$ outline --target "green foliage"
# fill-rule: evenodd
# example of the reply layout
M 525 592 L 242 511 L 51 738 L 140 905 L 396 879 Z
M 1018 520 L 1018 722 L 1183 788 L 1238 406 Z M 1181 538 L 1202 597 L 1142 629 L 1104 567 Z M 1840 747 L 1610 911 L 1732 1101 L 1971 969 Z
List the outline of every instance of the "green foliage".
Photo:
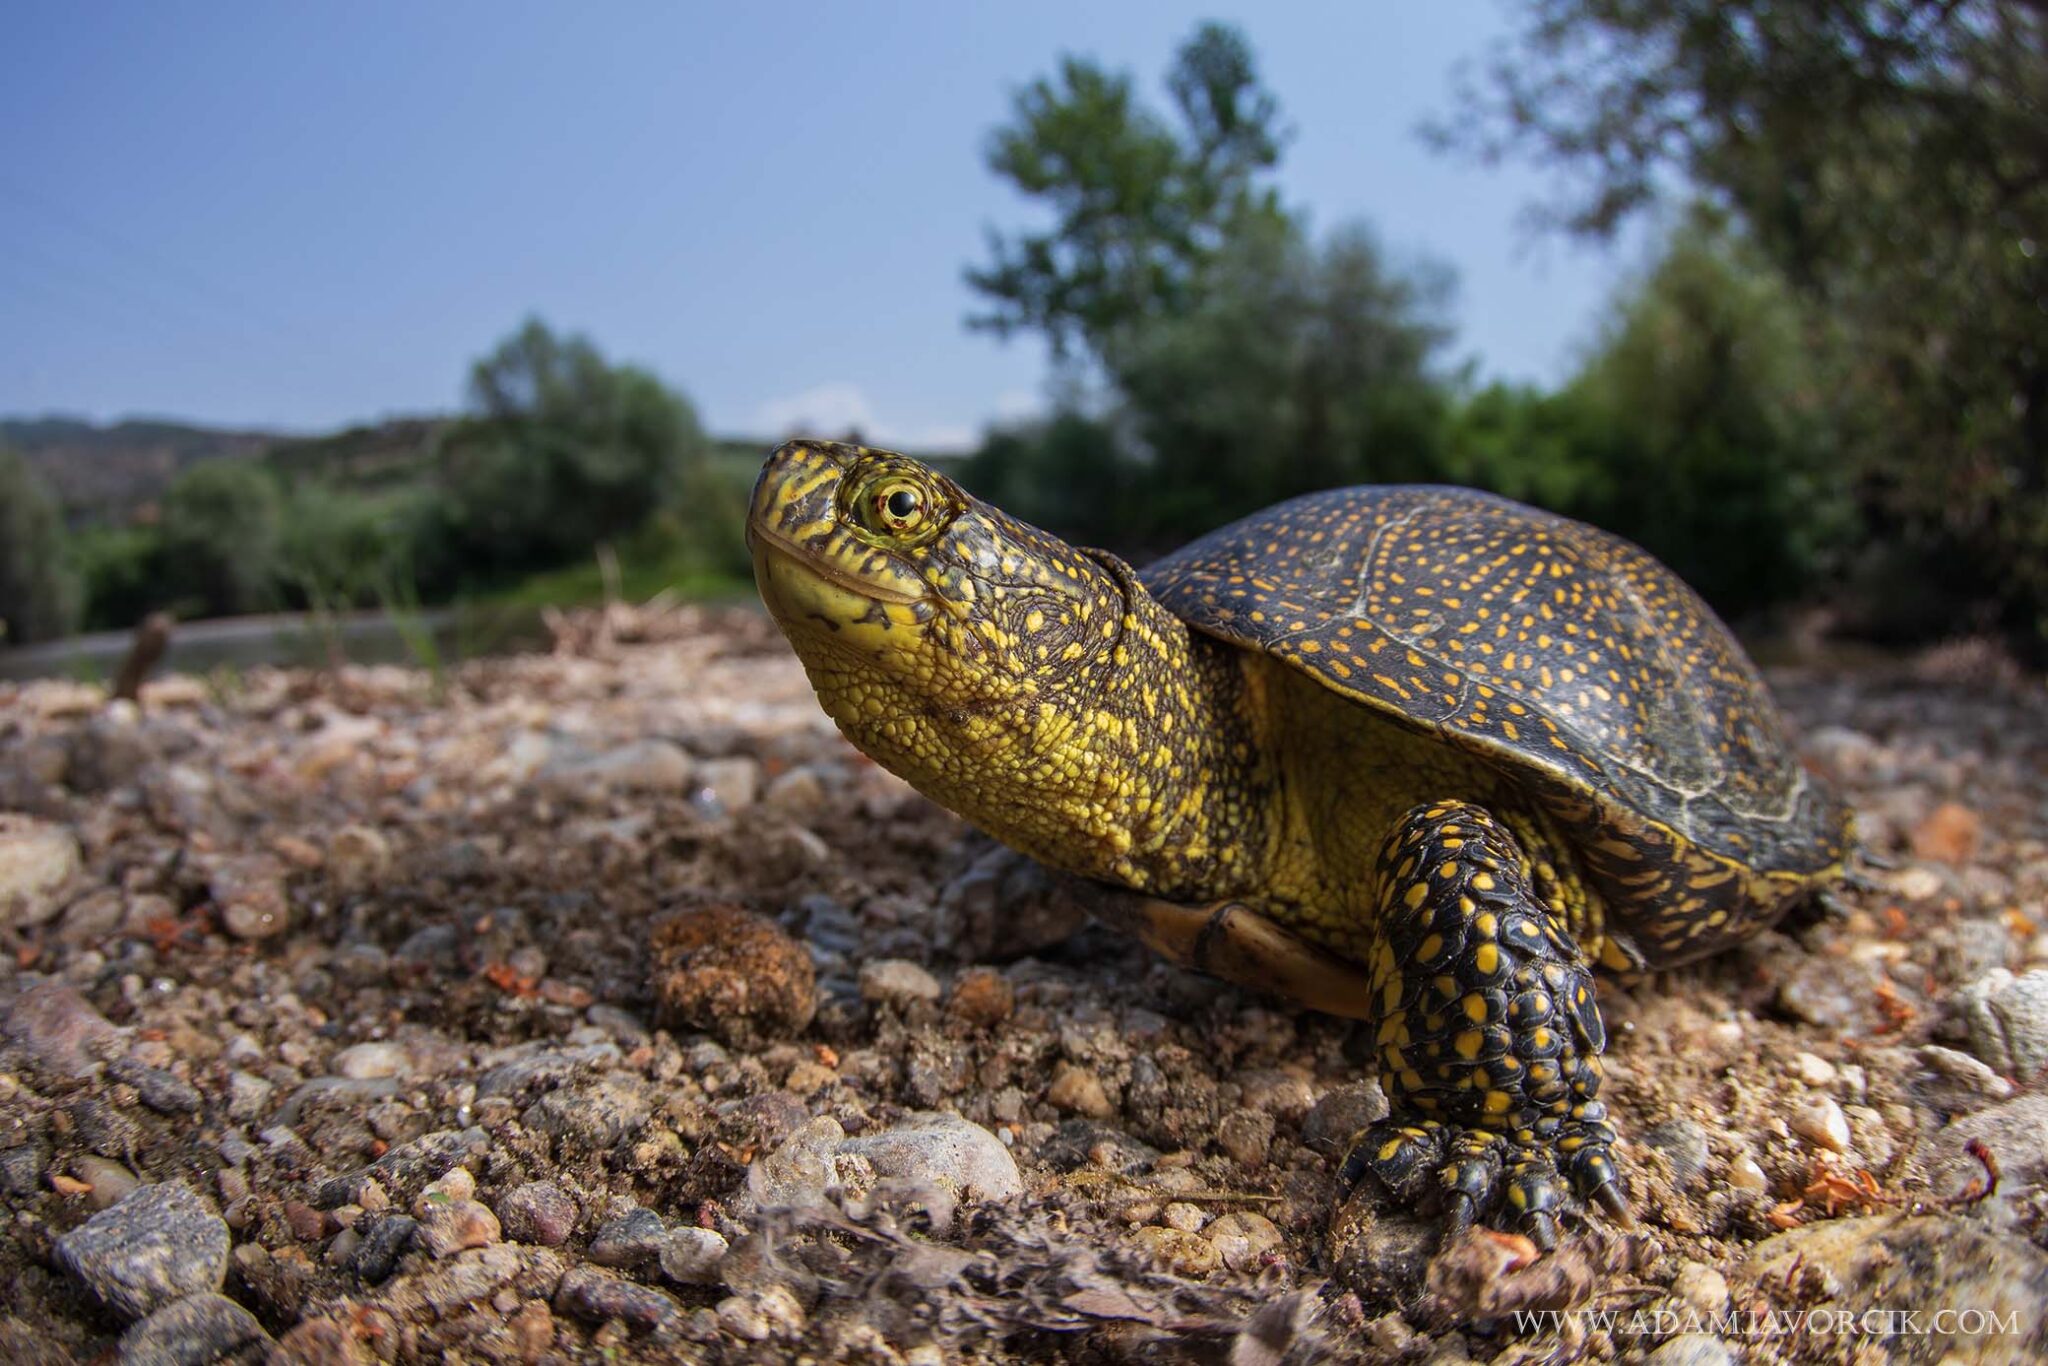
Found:
M 1179 120 L 1176 127 L 1137 100 L 1130 77 L 1074 56 L 1063 59 L 1057 79 L 1038 78 L 1014 97 L 1012 122 L 993 133 L 987 156 L 991 170 L 1052 210 L 1056 223 L 1047 231 L 990 236 L 991 265 L 967 272 L 968 282 L 992 301 L 992 311 L 971 321 L 1006 336 L 1018 330 L 1039 331 L 1062 357 L 1077 341 L 1093 348 L 1111 331 L 1158 312 L 1176 312 L 1199 299 L 1204 269 L 1246 220 L 1279 216 L 1276 199 L 1257 179 L 1279 161 L 1278 102 L 1260 86 L 1250 46 L 1234 28 L 1205 23 L 1178 52 L 1167 82 Z
M 1141 488 L 1148 484 L 1147 474 L 1109 424 L 1068 409 L 1042 421 L 992 431 L 961 472 L 963 482 L 980 496 L 1078 543 L 1131 550 L 1134 532 L 1133 518 L 1142 508 Z
M 638 526 L 651 510 L 687 494 L 700 494 L 708 444 L 689 403 L 642 369 L 608 363 L 587 339 L 558 336 L 534 319 L 474 366 L 471 381 L 472 414 L 444 431 L 438 449 L 439 520 L 427 548 L 435 578 L 446 584 L 474 575 L 487 578 L 566 562 Z
M 234 459 L 209 459 L 193 466 L 175 480 L 164 498 L 160 526 L 164 601 L 185 617 L 244 614 L 277 607 L 281 556 L 282 499 L 274 478 L 257 463 Z
M 60 637 L 73 630 L 78 619 L 80 582 L 67 556 L 63 525 L 55 503 L 22 456 L 0 446 L 0 645 L 13 645 Z
M 1445 140 L 1490 156 L 1525 152 L 1577 176 L 1577 193 L 1555 208 L 1559 220 L 1577 230 L 1604 234 L 1682 179 L 1729 211 L 1798 293 L 1806 348 L 1819 359 L 1834 445 L 1854 482 L 1879 581 L 1937 583 L 1946 605 L 1926 620 L 1904 621 L 1890 593 L 1870 595 L 1871 625 L 1946 631 L 2003 624 L 2048 650 L 2048 355 L 2041 322 L 2048 307 L 2048 140 L 2041 137 L 2048 80 L 2048 12 L 2027 0 L 1913 0 L 1792 6 L 1767 0 L 1535 0 L 1519 42 L 1503 52 L 1466 100 Z
M 80 529 L 71 536 L 71 554 L 83 585 L 85 605 L 82 624 L 88 631 L 130 630 L 167 601 L 162 538 L 154 526 L 113 526 L 96 523 Z

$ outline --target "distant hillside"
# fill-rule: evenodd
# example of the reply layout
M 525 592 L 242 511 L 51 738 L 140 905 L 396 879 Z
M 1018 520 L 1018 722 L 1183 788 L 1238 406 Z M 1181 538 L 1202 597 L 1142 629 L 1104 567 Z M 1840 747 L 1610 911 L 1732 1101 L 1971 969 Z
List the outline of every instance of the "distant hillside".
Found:
M 284 438 L 275 433 L 219 429 L 155 420 L 129 420 L 105 426 L 71 418 L 46 417 L 29 419 L 0 418 L 0 443 L 21 452 L 62 502 L 68 520 L 123 520 L 132 509 L 161 495 L 182 471 L 198 462 L 217 457 L 252 458 Z
M 395 417 L 315 436 L 217 428 L 159 420 L 134 419 L 103 425 L 66 417 L 0 418 L 0 445 L 22 452 L 57 496 L 70 523 L 128 522 L 140 509 L 160 498 L 177 476 L 192 465 L 213 458 L 261 460 L 290 483 L 310 479 L 338 487 L 370 492 L 390 491 L 425 477 L 437 438 L 451 416 Z M 714 437 L 712 463 L 724 476 L 745 485 L 774 441 L 765 437 Z M 952 456 L 930 456 L 944 467 Z

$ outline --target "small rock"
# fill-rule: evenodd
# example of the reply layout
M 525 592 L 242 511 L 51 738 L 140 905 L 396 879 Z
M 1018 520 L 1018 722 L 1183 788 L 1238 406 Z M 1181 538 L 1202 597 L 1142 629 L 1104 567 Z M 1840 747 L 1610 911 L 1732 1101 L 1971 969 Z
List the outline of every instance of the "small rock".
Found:
M 1955 802 L 1943 802 L 1914 828 L 1909 839 L 1915 857 L 1959 866 L 1971 860 L 1980 844 L 1982 836 L 1982 820 L 1974 810 Z
M 495 1213 L 474 1199 L 476 1188 L 475 1179 L 466 1168 L 456 1166 L 426 1188 L 414 1202 L 413 1213 L 420 1223 L 415 1237 L 435 1259 L 444 1259 L 468 1249 L 491 1246 L 500 1240 L 502 1231 Z
M 819 771 L 813 765 L 799 765 L 780 774 L 769 783 L 762 797 L 763 804 L 775 810 L 798 817 L 808 816 L 824 805 L 827 793 Z
M 1788 1122 L 1793 1131 L 1812 1142 L 1835 1153 L 1847 1153 L 1851 1145 L 1851 1133 L 1847 1118 L 1840 1106 L 1832 1097 L 1820 1097 L 1801 1104 L 1793 1110 Z
M 504 1235 L 516 1242 L 552 1247 L 561 1245 L 569 1238 L 578 1217 L 578 1208 L 572 1197 L 559 1186 L 548 1182 L 531 1182 L 511 1189 L 499 1198 L 497 1212 Z
M 328 1068 L 332 1075 L 358 1080 L 401 1077 L 407 1074 L 409 1062 L 406 1049 L 396 1043 L 377 1041 L 357 1044 L 338 1051 L 329 1061 Z
M 1676 1335 L 1666 1340 L 1645 1359 L 1645 1366 L 1734 1366 L 1735 1359 L 1726 1346 L 1712 1334 L 1700 1332 L 1688 1332 Z
M 360 892 L 372 888 L 384 879 L 392 868 L 393 856 L 389 843 L 381 833 L 364 825 L 347 825 L 338 830 L 329 842 L 325 861 L 330 877 L 338 889 L 345 893 Z
M 1266 1216 L 1249 1212 L 1231 1212 L 1223 1215 L 1208 1224 L 1202 1233 L 1225 1266 L 1241 1272 L 1254 1272 L 1260 1269 L 1268 1254 L 1284 1246 L 1284 1238 L 1279 1228 Z
M 719 1264 L 729 1250 L 727 1240 L 716 1231 L 692 1226 L 682 1226 L 670 1231 L 660 1247 L 659 1264 L 664 1274 L 678 1283 L 689 1285 L 713 1285 L 719 1282 Z
M 1302 1122 L 1302 1143 L 1324 1156 L 1345 1157 L 1361 1133 L 1389 1114 L 1389 1106 L 1385 1094 L 1376 1083 L 1355 1083 L 1333 1088 L 1310 1108 Z
M 305 1318 L 286 1332 L 269 1360 L 284 1366 L 375 1366 L 378 1360 L 358 1333 L 359 1324 L 353 1314 L 342 1314 L 329 1317 Z
M 134 1087 L 143 1103 L 160 1114 L 172 1115 L 197 1113 L 203 1106 L 203 1098 L 197 1088 L 165 1069 L 146 1065 L 132 1059 L 116 1059 L 108 1067 L 108 1075 L 115 1080 Z
M 141 1183 L 135 1173 L 126 1165 L 101 1156 L 86 1154 L 71 1160 L 70 1167 L 73 1177 L 90 1186 L 89 1201 L 94 1209 L 108 1209 L 138 1189 Z
M 1149 1226 L 1138 1229 L 1132 1236 L 1133 1240 L 1161 1270 L 1188 1277 L 1201 1277 L 1215 1270 L 1221 1261 L 1221 1256 L 1214 1242 L 1201 1236 L 1166 1227 Z
M 1689 1118 L 1678 1117 L 1659 1124 L 1644 1132 L 1640 1141 L 1663 1156 L 1670 1165 L 1672 1185 L 1683 1192 L 1692 1189 L 1706 1170 L 1709 1154 L 1707 1135 L 1702 1126 Z
M 817 1007 L 816 977 L 809 951 L 769 920 L 733 905 L 713 905 L 669 917 L 656 925 L 651 935 L 652 980 L 657 1000 L 657 1023 L 665 1027 L 706 1031 L 735 1046 L 748 1047 L 802 1031 L 810 1024 Z
M 1954 1005 L 1964 1019 L 1973 1052 L 1996 1071 L 2021 1082 L 2031 1081 L 2048 1066 L 2048 969 L 2036 969 L 2019 976 L 1999 967 L 1956 991 Z
M 667 1234 L 666 1226 L 657 1212 L 643 1208 L 636 1208 L 604 1224 L 593 1237 L 589 1249 L 589 1259 L 601 1266 L 626 1269 L 636 1268 L 653 1263 L 659 1256 Z
M 1914 1091 L 1932 1107 L 1944 1111 L 1966 1109 L 1985 1100 L 2001 1100 L 2013 1095 L 2013 1085 L 1985 1062 L 1972 1055 L 1938 1045 L 1929 1044 L 1917 1049 L 1915 1056 L 1925 1069 L 1923 1075 L 1914 1078 Z
M 2037 1216 L 2038 1193 L 2048 1180 L 2048 1092 L 2028 1092 L 1953 1120 L 1933 1136 L 1928 1162 L 1930 1184 L 1937 1198 L 1946 1201 L 1969 1199 L 1973 1216 L 2018 1228 Z M 1983 1161 L 1972 1150 L 1972 1144 L 1991 1154 L 2000 1171 L 1994 1189 Z
M 1265 1164 L 1275 1127 L 1274 1117 L 1266 1112 L 1240 1108 L 1223 1117 L 1217 1131 L 1217 1142 L 1224 1152 L 1249 1170 L 1257 1170 Z
M 741 756 L 705 760 L 698 766 L 695 784 L 700 800 L 722 812 L 738 812 L 754 805 L 759 795 L 761 779 L 760 766 L 753 759 Z
M 956 977 L 948 1009 L 952 1014 L 972 1027 L 989 1028 L 1008 1020 L 1014 1009 L 1015 992 L 1008 980 L 999 972 L 987 967 L 975 967 L 964 970 Z
M 902 959 L 881 959 L 863 965 L 858 973 L 861 997 L 869 1002 L 904 1009 L 918 1002 L 937 1002 L 942 991 L 940 982 L 921 965 Z
M 118 889 L 102 888 L 74 901 L 64 911 L 56 936 L 64 943 L 74 945 L 97 945 L 115 933 L 126 919 L 127 901 Z
M 1086 922 L 1089 914 L 1067 881 L 1056 877 L 1035 861 L 1004 847 L 992 845 L 968 870 L 948 883 L 940 892 L 938 926 L 941 949 L 957 960 L 1007 962 L 1066 940 Z
M 1818 1088 L 1830 1086 L 1837 1080 L 1838 1071 L 1832 1064 L 1810 1052 L 1801 1051 L 1795 1054 L 1793 1070 L 1798 1079 L 1808 1086 Z
M 1728 1166 L 1727 1183 L 1734 1189 L 1751 1192 L 1761 1192 L 1768 1188 L 1768 1176 L 1753 1158 L 1745 1154 L 1732 1159 Z
M 1708 1316 L 1719 1314 L 1728 1303 L 1729 1291 L 1725 1277 L 1717 1270 L 1702 1263 L 1688 1261 L 1681 1264 L 1672 1282 L 1671 1292 L 1691 1309 Z
M 1308 1113 L 1316 1102 L 1313 1087 L 1307 1077 L 1291 1070 L 1277 1069 L 1256 1069 L 1244 1074 L 1240 1081 L 1245 1108 L 1269 1113 L 1279 1120 L 1300 1119 Z
M 41 1189 L 49 1158 L 48 1152 L 38 1145 L 30 1143 L 0 1151 L 0 1190 L 14 1197 L 26 1197 L 37 1194 Z
M 1062 1063 L 1046 1091 L 1046 1101 L 1065 1111 L 1099 1119 L 1106 1118 L 1116 1111 L 1100 1078 L 1092 1071 L 1072 1063 Z
M 1165 1226 L 1186 1233 L 1199 1232 L 1208 1220 L 1206 1213 L 1199 1207 L 1183 1201 L 1175 1201 L 1166 1205 L 1160 1215 L 1160 1222 Z
M 231 1237 L 226 1223 L 188 1188 L 172 1182 L 143 1187 L 56 1241 L 56 1261 L 113 1310 L 127 1318 L 139 1318 L 182 1296 L 220 1290 L 226 1273 Z
M 671 741 L 651 737 L 593 755 L 575 754 L 549 760 L 535 776 L 535 782 L 549 790 L 566 795 L 622 793 L 680 793 L 689 790 L 696 767 L 688 753 Z
M 828 1115 L 809 1120 L 789 1134 L 778 1147 L 757 1157 L 748 1169 L 748 1188 L 756 1203 L 763 1207 L 801 1206 L 819 1203 L 833 1180 L 832 1160 L 847 1138 L 841 1125 Z
M 121 1366 L 211 1366 L 253 1343 L 269 1341 L 269 1335 L 251 1313 L 236 1302 L 216 1293 L 200 1293 L 170 1302 L 131 1326 L 121 1337 L 118 1347 Z
M 844 1141 L 841 1153 L 866 1159 L 880 1177 L 930 1181 L 961 1202 L 1000 1201 L 1023 1193 L 1024 1185 L 1015 1160 L 1000 1139 L 986 1129 L 951 1113 L 928 1112 L 912 1114 L 887 1130 Z
M 275 936 L 289 927 L 291 910 L 286 884 L 287 870 L 281 860 L 265 853 L 228 858 L 216 865 L 209 878 L 209 892 L 225 929 L 239 939 L 263 939 Z
M 418 1229 L 417 1221 L 406 1215 L 394 1214 L 377 1221 L 363 1236 L 352 1267 L 357 1276 L 371 1284 L 380 1283 L 389 1277 L 399 1260 L 410 1246 Z
M 676 1319 L 682 1312 L 680 1305 L 668 1293 L 584 1265 L 571 1268 L 562 1278 L 554 1299 L 554 1309 L 597 1324 L 615 1318 L 639 1329 L 655 1329 Z
M 0 812 L 0 925 L 22 927 L 42 924 L 55 916 L 62 906 L 56 895 L 81 868 L 83 862 L 77 840 L 66 828 L 24 815 Z
M 70 1077 L 84 1077 L 97 1065 L 101 1055 L 119 1040 L 121 1033 L 74 988 L 57 982 L 41 982 L 22 991 L 7 1014 L 6 1035 L 46 1070 Z

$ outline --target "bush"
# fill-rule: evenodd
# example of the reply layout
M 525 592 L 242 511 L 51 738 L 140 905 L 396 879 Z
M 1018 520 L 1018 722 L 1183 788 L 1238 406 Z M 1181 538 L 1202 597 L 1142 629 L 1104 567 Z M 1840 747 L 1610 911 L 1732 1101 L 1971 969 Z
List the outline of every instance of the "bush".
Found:
M 245 614 L 277 607 L 281 572 L 281 499 L 273 476 L 256 463 L 224 458 L 202 461 L 178 477 L 165 496 L 160 522 L 165 596 L 180 616 Z
M 0 628 L 0 644 L 20 644 L 62 637 L 76 627 L 80 602 L 79 581 L 66 552 L 66 538 L 57 505 L 22 455 L 0 448 Z

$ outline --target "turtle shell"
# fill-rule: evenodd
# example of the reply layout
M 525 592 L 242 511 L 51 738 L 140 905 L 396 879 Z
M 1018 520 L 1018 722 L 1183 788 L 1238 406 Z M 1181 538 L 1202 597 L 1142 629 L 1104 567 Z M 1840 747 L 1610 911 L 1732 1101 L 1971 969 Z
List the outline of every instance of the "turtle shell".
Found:
M 1689 586 L 1641 548 L 1596 528 L 1469 489 L 1432 486 L 1373 486 L 1326 491 L 1280 504 L 1207 535 L 1148 567 L 1142 581 L 1167 609 L 1205 633 L 1281 660 L 1356 702 L 1475 753 L 1537 793 L 1575 836 L 1610 898 L 1635 903 L 1653 958 L 1693 957 L 1745 932 L 1789 896 L 1841 862 L 1847 834 L 1845 809 L 1797 760 L 1763 680 L 1725 626 Z M 1669 902 L 1685 913 L 1649 915 L 1648 906 Z

